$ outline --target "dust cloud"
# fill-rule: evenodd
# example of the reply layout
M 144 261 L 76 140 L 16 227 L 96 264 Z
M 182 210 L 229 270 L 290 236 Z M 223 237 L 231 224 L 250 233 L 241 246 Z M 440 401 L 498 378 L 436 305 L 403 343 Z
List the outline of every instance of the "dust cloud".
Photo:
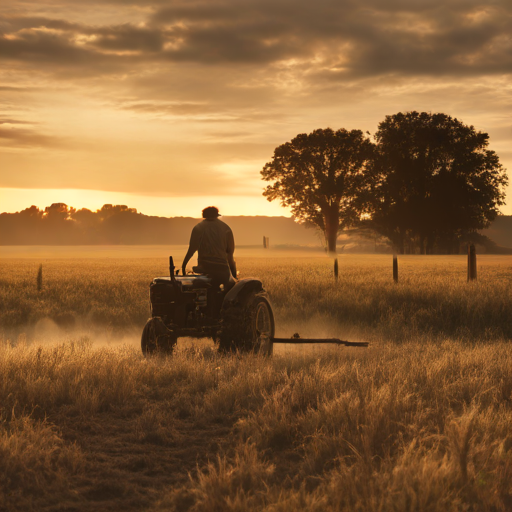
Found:
M 135 348 L 140 348 L 141 329 L 131 329 L 120 332 L 104 326 L 86 324 L 79 321 L 72 328 L 59 326 L 56 322 L 49 318 L 42 318 L 35 325 L 27 326 L 20 326 L 14 329 L 4 330 L 0 335 L 0 339 L 4 344 L 17 345 L 24 344 L 28 345 L 49 346 L 56 345 L 79 340 L 86 340 L 91 343 L 93 348 L 127 346 Z
M 75 341 L 84 340 L 91 344 L 91 348 L 114 348 L 127 347 L 140 350 L 142 328 L 134 328 L 119 332 L 107 327 L 78 321 L 74 327 L 62 327 L 49 318 L 42 318 L 33 326 L 21 326 L 15 329 L 5 330 L 0 334 L 0 343 L 16 346 L 20 345 L 49 347 Z M 299 333 L 301 338 L 336 338 L 352 342 L 367 341 L 363 333 L 353 326 L 340 324 L 327 317 L 317 315 L 308 319 L 300 319 L 277 322 L 276 337 L 281 338 L 291 338 L 295 333 Z M 314 345 L 308 344 L 279 343 L 274 345 L 274 354 L 288 356 L 322 351 L 329 347 L 340 348 L 335 345 L 325 344 Z M 186 350 L 209 347 L 214 348 L 213 342 L 209 339 L 179 338 L 177 350 Z

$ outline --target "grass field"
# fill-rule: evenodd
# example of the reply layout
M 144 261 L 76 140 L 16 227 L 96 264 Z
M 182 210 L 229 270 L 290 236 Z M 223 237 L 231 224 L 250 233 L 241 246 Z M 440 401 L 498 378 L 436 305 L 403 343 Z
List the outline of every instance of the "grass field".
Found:
M 390 256 L 341 256 L 339 283 L 333 281 L 330 260 L 320 257 L 297 257 L 269 252 L 274 258 L 255 257 L 248 252 L 237 259 L 243 277 L 259 276 L 269 291 L 276 316 L 278 336 L 334 336 L 371 342 L 370 349 L 280 346 L 273 359 L 217 355 L 212 342 L 180 340 L 176 354 L 169 359 L 143 359 L 138 346 L 140 331 L 148 315 L 148 284 L 154 276 L 167 274 L 165 258 L 1 258 L 0 292 L 0 510 L 97 510 L 286 511 L 290 510 L 405 511 L 512 511 L 512 270 L 508 257 L 479 256 L 479 281 L 467 284 L 464 257 L 400 257 L 400 283 L 392 283 Z M 35 280 L 40 262 L 43 266 L 43 288 L 38 292 Z

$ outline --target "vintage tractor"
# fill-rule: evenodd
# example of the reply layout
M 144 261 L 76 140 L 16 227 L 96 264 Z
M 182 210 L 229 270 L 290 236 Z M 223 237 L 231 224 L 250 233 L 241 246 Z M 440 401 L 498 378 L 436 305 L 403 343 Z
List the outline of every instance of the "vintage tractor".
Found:
M 272 355 L 274 343 L 333 343 L 352 346 L 368 346 L 365 342 L 349 342 L 336 339 L 304 339 L 296 334 L 291 338 L 275 338 L 275 321 L 268 295 L 259 279 L 251 278 L 238 280 L 229 290 L 224 290 L 222 286 L 214 286 L 212 278 L 205 274 L 195 273 L 180 276 L 174 265 L 172 256 L 169 260 L 170 277 L 157 277 L 150 285 L 150 295 L 151 317 L 147 322 L 142 332 L 141 345 L 143 354 L 171 354 L 179 337 L 209 338 L 218 344 L 219 352 L 251 352 L 269 356 Z

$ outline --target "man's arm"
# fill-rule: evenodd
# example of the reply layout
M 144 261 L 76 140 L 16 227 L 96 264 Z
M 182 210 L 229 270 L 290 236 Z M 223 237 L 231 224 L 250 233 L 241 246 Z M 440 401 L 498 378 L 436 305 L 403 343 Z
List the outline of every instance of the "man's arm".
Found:
M 228 235 L 227 244 L 227 257 L 229 266 L 232 274 L 235 279 L 237 278 L 237 272 L 236 263 L 234 259 L 234 249 L 235 251 L 234 237 L 232 231 L 230 231 Z
M 231 273 L 236 280 L 237 277 L 237 272 L 236 263 L 235 261 L 232 252 L 230 255 L 228 252 L 228 262 L 231 272 Z
M 189 246 L 188 252 L 187 253 L 183 261 L 182 266 L 182 275 L 186 275 L 186 265 L 187 265 L 189 261 L 193 256 L 196 251 Z
M 197 250 L 199 249 L 200 235 L 199 230 L 195 226 L 192 231 L 188 250 L 182 264 L 182 274 L 186 276 L 186 266 Z

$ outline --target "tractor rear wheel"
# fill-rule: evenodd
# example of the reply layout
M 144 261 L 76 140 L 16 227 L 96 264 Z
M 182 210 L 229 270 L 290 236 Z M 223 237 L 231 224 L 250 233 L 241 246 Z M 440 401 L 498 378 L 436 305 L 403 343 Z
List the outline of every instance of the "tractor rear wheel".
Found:
M 272 339 L 275 333 L 275 323 L 272 309 L 266 292 L 263 290 L 259 292 L 252 292 L 243 302 L 223 306 L 221 313 L 221 325 L 218 337 L 219 341 L 219 351 L 224 353 L 237 351 L 242 352 L 251 352 L 269 356 L 272 355 L 273 349 Z
M 177 339 L 173 332 L 168 329 L 160 317 L 153 317 L 148 320 L 142 332 L 141 341 L 142 354 L 146 356 L 155 354 L 168 355 L 172 354 L 173 348 L 177 341 Z

